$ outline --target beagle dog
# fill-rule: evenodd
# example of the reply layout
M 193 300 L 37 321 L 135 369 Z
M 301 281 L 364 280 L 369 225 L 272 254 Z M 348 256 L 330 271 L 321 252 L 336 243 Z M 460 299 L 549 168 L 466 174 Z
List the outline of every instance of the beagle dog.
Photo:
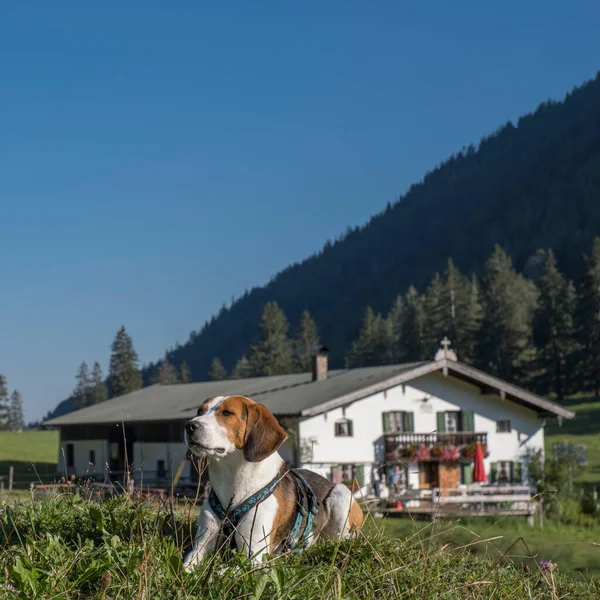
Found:
M 184 568 L 189 572 L 222 542 L 223 522 L 214 506 L 223 507 L 226 513 L 243 505 L 244 514 L 234 527 L 231 541 L 238 551 L 243 551 L 256 563 L 260 563 L 264 554 L 272 554 L 284 547 L 290 536 L 297 532 L 298 504 L 298 486 L 304 482 L 318 508 L 311 528 L 304 523 L 307 532 L 306 545 L 311 545 L 318 538 L 335 539 L 347 536 L 363 527 L 363 513 L 347 486 L 333 483 L 311 471 L 297 470 L 300 476 L 287 472 L 284 462 L 277 450 L 288 436 L 272 413 L 265 407 L 248 398 L 240 396 L 218 396 L 206 400 L 199 408 L 196 416 L 185 424 L 184 442 L 195 456 L 207 458 L 212 497 L 210 502 L 204 502 L 201 508 L 193 548 L 184 559 Z

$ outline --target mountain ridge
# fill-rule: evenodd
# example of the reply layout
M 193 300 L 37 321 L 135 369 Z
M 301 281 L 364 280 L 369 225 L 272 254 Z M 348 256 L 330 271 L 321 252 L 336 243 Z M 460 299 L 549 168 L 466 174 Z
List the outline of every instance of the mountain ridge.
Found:
M 303 310 L 309 310 L 321 331 L 321 340 L 331 348 L 331 367 L 340 366 L 346 349 L 355 335 L 367 304 L 378 312 L 387 312 L 395 296 L 412 284 L 421 289 L 436 271 L 442 270 L 449 256 L 464 273 L 479 273 L 494 244 L 501 244 L 521 271 L 538 248 L 553 248 L 561 267 L 569 278 L 579 278 L 584 256 L 592 238 L 600 233 L 600 74 L 568 93 L 562 101 L 545 101 L 534 111 L 521 117 L 515 125 L 510 121 L 474 145 L 464 148 L 430 171 L 395 202 L 389 204 L 362 226 L 350 228 L 337 242 L 327 241 L 319 251 L 282 269 L 265 284 L 252 288 L 207 321 L 199 331 L 193 331 L 186 343 L 167 352 L 168 359 L 178 367 L 184 361 L 190 365 L 193 381 L 205 380 L 211 360 L 218 355 L 229 371 L 256 337 L 264 303 L 275 299 L 295 327 Z M 144 382 L 148 382 L 154 368 L 152 364 L 144 368 Z

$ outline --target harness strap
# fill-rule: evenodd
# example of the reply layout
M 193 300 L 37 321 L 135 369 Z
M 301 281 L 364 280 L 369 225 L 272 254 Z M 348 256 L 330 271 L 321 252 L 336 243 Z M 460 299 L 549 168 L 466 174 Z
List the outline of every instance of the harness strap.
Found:
M 228 511 L 224 508 L 213 489 L 211 488 L 209 495 L 209 503 L 213 511 L 216 515 L 223 523 L 223 531 L 228 537 L 232 535 L 241 519 L 251 508 L 257 506 L 274 492 L 281 477 L 276 476 L 272 481 L 260 490 L 239 504 L 235 509 Z
M 317 498 L 311 486 L 297 470 L 291 469 L 286 472 L 295 481 L 297 509 L 295 521 L 291 531 L 286 540 L 282 542 L 276 553 L 284 552 L 288 550 L 299 550 L 307 546 L 314 526 L 314 519 L 319 511 Z M 231 548 L 235 542 L 233 534 L 244 515 L 250 510 L 272 495 L 282 477 L 277 476 L 263 488 L 239 504 L 235 509 L 227 511 L 223 506 L 212 488 L 210 491 L 208 501 L 217 518 L 222 521 L 222 531 L 229 538 Z M 306 522 L 301 537 L 300 531 L 305 518 Z

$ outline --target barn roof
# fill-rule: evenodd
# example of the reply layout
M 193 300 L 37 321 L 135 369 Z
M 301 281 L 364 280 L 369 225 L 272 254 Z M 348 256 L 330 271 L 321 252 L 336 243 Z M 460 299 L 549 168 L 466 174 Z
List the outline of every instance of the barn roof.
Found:
M 108 424 L 127 422 L 150 422 L 187 420 L 195 415 L 197 408 L 206 398 L 219 395 L 241 395 L 249 397 L 266 406 L 270 411 L 279 416 L 308 416 L 317 414 L 437 371 L 469 382 L 480 387 L 483 393 L 495 392 L 503 400 L 509 400 L 531 408 L 543 416 L 557 416 L 561 418 L 573 418 L 575 414 L 561 406 L 535 394 L 459 362 L 444 358 L 434 361 L 329 371 L 327 379 L 313 382 L 311 373 L 305 373 L 266 377 L 173 385 L 154 385 L 129 394 L 46 421 L 45 426 Z

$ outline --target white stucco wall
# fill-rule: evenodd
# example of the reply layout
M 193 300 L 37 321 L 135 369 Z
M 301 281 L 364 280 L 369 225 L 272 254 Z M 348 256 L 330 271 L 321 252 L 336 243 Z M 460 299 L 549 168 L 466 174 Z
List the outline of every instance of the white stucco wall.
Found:
M 485 460 L 486 473 L 490 473 L 490 463 L 500 461 L 520 461 L 527 448 L 543 450 L 544 436 L 542 424 L 535 412 L 497 396 L 481 395 L 478 388 L 451 377 L 446 378 L 440 373 L 433 373 L 410 382 L 410 385 L 401 385 L 333 410 L 302 420 L 299 426 L 301 444 L 310 445 L 312 440 L 312 458 L 304 457 L 303 465 L 319 472 L 325 476 L 329 476 L 331 465 L 342 463 L 365 464 L 365 484 L 370 482 L 370 464 L 384 459 L 382 412 L 395 410 L 414 412 L 414 432 L 419 433 L 431 433 L 437 430 L 437 411 L 470 410 L 474 412 L 475 432 L 487 432 L 489 456 Z M 353 421 L 353 437 L 335 437 L 333 424 L 344 417 Z M 496 420 L 510 419 L 512 429 L 510 433 L 496 433 Z M 408 481 L 418 488 L 418 466 L 412 462 Z
M 58 459 L 57 472 L 62 475 L 68 474 L 69 476 L 74 475 L 81 477 L 87 475 L 94 475 L 97 480 L 100 475 L 103 479 L 107 471 L 107 463 L 109 463 L 109 449 L 107 440 L 61 440 L 59 447 L 59 454 Z M 73 444 L 74 467 L 66 467 L 67 453 L 66 444 Z M 90 450 L 95 450 L 95 465 L 89 465 L 89 454 Z

